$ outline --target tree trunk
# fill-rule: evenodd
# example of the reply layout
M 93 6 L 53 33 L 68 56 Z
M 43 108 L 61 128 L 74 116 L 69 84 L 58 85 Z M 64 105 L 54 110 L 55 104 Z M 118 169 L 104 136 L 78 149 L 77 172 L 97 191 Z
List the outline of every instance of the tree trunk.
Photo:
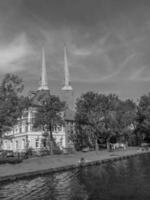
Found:
M 99 151 L 98 147 L 98 143 L 96 138 L 95 141 L 95 146 L 96 154 L 98 154 L 98 149 Z
M 50 155 L 53 155 L 53 138 L 51 130 L 49 133 L 49 140 L 48 138 L 49 142 L 49 147 Z
M 51 139 L 50 142 L 50 155 L 53 155 L 53 143 Z

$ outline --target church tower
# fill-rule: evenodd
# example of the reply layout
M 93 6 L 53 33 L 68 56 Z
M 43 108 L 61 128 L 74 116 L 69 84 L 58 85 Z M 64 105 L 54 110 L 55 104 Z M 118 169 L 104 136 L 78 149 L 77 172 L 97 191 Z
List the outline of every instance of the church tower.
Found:
M 45 99 L 49 97 L 50 93 L 49 87 L 48 86 L 47 73 L 46 69 L 45 54 L 44 48 L 42 48 L 42 65 L 41 70 L 40 85 L 37 90 L 38 91 L 34 91 L 30 92 L 30 94 L 29 95 L 32 100 L 32 103 L 34 106 L 41 105 L 41 103 L 45 101 Z
M 64 85 L 62 89 L 62 100 L 66 102 L 67 105 L 67 109 L 68 108 L 72 110 L 74 106 L 73 89 L 71 85 L 70 84 L 70 78 L 69 69 L 67 55 L 67 49 L 65 44 L 64 46 L 64 74 L 65 76 Z
M 49 90 L 48 86 L 47 75 L 46 68 L 45 55 L 45 51 L 43 47 L 42 52 L 42 65 L 41 74 L 40 85 L 38 89 L 39 90 Z

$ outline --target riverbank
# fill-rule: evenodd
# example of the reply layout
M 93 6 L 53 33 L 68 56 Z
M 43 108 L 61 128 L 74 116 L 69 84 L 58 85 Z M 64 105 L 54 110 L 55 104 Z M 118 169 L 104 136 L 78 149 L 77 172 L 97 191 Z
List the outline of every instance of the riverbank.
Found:
M 47 173 L 51 173 L 69 170 L 79 167 L 81 167 L 79 163 L 79 160 L 83 157 L 86 162 L 82 166 L 94 165 L 103 163 L 113 161 L 124 159 L 141 154 L 150 152 L 150 151 L 139 151 L 138 148 L 128 148 L 127 150 L 123 151 L 124 150 L 120 151 L 109 152 L 106 150 L 102 150 L 97 153 L 95 151 L 83 153 L 84 152 L 77 152 L 73 154 L 67 155 L 58 155 L 52 156 L 38 157 L 32 158 L 25 160 L 21 163 L 13 165 L 9 164 L 0 165 L 0 182 L 11 181 L 18 179 L 32 177 L 39 175 L 43 175 Z

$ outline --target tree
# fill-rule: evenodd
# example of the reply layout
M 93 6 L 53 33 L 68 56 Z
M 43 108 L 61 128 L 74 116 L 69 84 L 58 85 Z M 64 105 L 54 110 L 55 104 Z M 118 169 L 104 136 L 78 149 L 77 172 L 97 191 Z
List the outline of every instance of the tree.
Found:
M 137 138 L 139 142 L 138 143 L 145 138 L 150 138 L 150 93 L 147 95 L 145 95 L 141 96 L 140 100 L 139 101 L 137 115 L 136 119 L 137 123 L 136 129 L 135 131 Z
M 136 126 L 136 121 L 135 123 L 136 117 L 137 107 L 135 103 L 132 100 L 128 99 L 126 100 L 120 100 L 118 106 L 116 108 L 115 117 L 115 121 L 116 131 L 119 137 L 126 141 L 131 139 Z
M 87 146 L 91 146 L 96 148 L 96 143 L 99 139 L 103 139 L 105 142 L 110 132 L 110 127 L 111 123 L 110 122 L 112 117 L 111 112 L 116 104 L 116 101 L 118 101 L 118 97 L 115 95 L 109 95 L 107 96 L 103 94 L 100 94 L 92 92 L 88 92 L 84 94 L 77 100 L 76 105 L 76 114 L 75 118 L 76 122 L 76 133 L 79 135 L 83 135 L 79 138 L 82 138 L 81 142 L 80 140 L 81 146 L 84 145 L 85 141 Z
M 73 139 L 75 144 L 75 145 L 80 146 L 91 146 L 96 148 L 96 144 L 95 141 L 100 141 L 100 140 L 106 143 L 106 141 L 113 135 L 117 135 L 115 136 L 119 138 L 119 136 L 124 134 L 133 122 L 135 115 L 135 107 L 136 109 L 135 103 L 130 100 L 123 101 L 121 100 L 114 94 L 105 95 L 92 92 L 87 92 L 77 99 L 76 106 L 76 114 L 75 118 L 76 124 L 76 133 Z
M 35 128 L 39 128 L 45 132 L 43 133 L 48 133 L 48 141 L 50 153 L 53 154 L 53 147 L 54 143 L 53 132 L 56 127 L 61 126 L 64 124 L 62 113 L 63 112 L 65 107 L 65 103 L 61 101 L 60 100 L 59 98 L 53 95 L 49 95 L 49 97 L 47 97 L 37 109 L 37 111 L 35 115 L 35 119 L 34 126 Z
M 10 130 L 17 122 L 18 117 L 20 116 L 22 111 L 21 107 L 20 98 L 21 98 L 20 95 L 23 90 L 24 87 L 22 79 L 20 79 L 17 75 L 11 74 L 6 74 L 1 84 L 0 89 L 0 138 L 2 137 L 3 133 Z M 23 100 L 23 97 L 22 98 Z

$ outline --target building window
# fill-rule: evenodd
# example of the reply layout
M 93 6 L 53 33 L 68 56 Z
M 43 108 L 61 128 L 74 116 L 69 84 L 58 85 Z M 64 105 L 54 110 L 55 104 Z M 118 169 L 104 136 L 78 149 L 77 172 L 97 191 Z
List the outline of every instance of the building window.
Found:
M 16 141 L 16 148 L 17 150 L 19 146 L 18 145 L 18 141 Z
M 40 147 L 39 146 L 39 139 L 36 139 L 35 144 L 36 148 Z
M 5 149 L 7 149 L 7 141 L 5 141 L 4 145 L 5 143 Z
M 19 129 L 19 132 L 22 133 L 22 127 L 20 125 Z
M 25 132 L 28 132 L 28 124 L 26 124 L 25 127 Z
M 29 148 L 30 146 L 31 141 L 28 139 L 26 139 L 26 148 Z
M 28 111 L 24 111 L 22 118 L 23 116 L 23 118 L 27 118 L 28 116 Z
M 46 139 L 43 139 L 43 147 L 46 147 Z
M 63 137 L 61 137 L 60 140 L 60 146 L 64 145 L 63 144 Z
M 25 149 L 25 139 L 22 139 L 22 149 Z

